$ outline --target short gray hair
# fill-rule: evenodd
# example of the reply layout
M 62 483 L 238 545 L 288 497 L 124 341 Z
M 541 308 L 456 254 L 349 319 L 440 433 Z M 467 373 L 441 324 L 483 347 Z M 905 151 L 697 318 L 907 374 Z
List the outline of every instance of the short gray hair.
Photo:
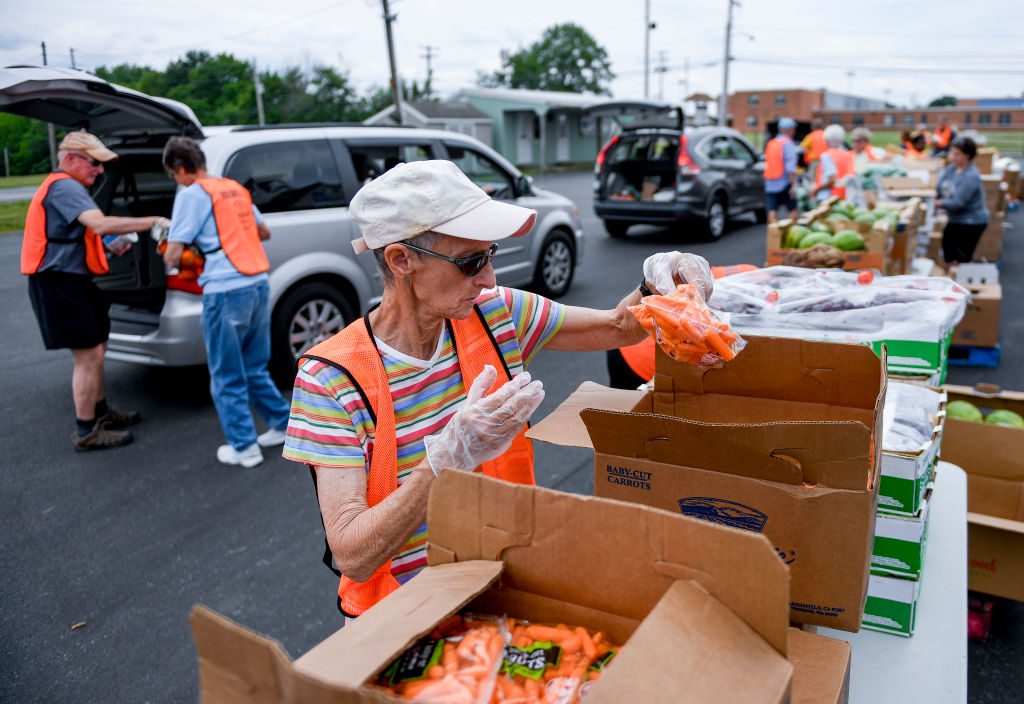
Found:
M 825 142 L 831 147 L 839 147 L 843 145 L 845 138 L 845 129 L 840 125 L 836 124 L 832 124 L 825 128 L 823 135 Z
M 443 235 L 439 233 L 431 231 L 427 231 L 418 235 L 399 242 L 396 244 L 410 244 L 425 249 L 432 249 Z M 372 250 L 373 252 L 382 281 L 386 287 L 394 283 L 395 278 L 393 273 L 388 266 L 384 254 L 385 247 Z M 428 256 L 412 250 L 414 254 L 418 257 Z
M 851 135 L 851 139 L 854 140 L 863 139 L 867 141 L 871 140 L 872 135 L 871 131 L 867 128 L 863 127 L 857 127 L 852 131 Z

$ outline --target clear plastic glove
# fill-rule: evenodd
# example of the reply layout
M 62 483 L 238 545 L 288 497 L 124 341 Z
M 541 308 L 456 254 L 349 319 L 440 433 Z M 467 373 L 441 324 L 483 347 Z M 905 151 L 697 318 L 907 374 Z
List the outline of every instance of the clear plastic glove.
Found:
M 655 287 L 660 294 L 666 295 L 674 291 L 679 284 L 687 283 L 695 285 L 700 289 L 705 301 L 710 298 L 713 290 L 713 277 L 710 266 L 704 258 L 693 254 L 674 251 L 655 254 L 646 259 L 643 266 L 644 278 Z
M 488 396 L 484 396 L 496 379 L 497 373 L 493 366 L 487 365 L 471 386 L 464 404 L 439 433 L 424 438 L 427 460 L 436 476 L 444 468 L 471 471 L 482 463 L 496 458 L 508 450 L 517 434 L 521 431 L 544 397 L 543 384 L 538 380 L 532 380 L 528 372 L 519 374 Z

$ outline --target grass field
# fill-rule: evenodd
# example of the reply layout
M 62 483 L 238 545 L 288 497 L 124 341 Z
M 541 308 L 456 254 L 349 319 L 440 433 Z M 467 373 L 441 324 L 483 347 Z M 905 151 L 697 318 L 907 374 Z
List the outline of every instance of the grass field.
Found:
M 21 201 L 10 203 L 0 203 L 0 233 L 5 233 L 17 231 L 21 231 L 24 227 L 29 201 Z
M 1001 153 L 1013 156 L 1020 156 L 1024 151 L 1024 131 L 996 131 L 988 132 L 980 131 L 986 138 L 988 146 L 999 149 Z M 888 145 L 901 146 L 900 130 L 872 130 L 872 136 L 871 143 L 875 146 L 884 147 Z M 746 132 L 745 135 L 750 142 L 759 148 L 763 148 L 763 141 L 764 137 L 762 133 Z
M 47 174 L 35 174 L 28 175 L 4 177 L 0 177 L 0 189 L 5 188 L 21 187 L 26 186 L 36 186 L 42 183 Z

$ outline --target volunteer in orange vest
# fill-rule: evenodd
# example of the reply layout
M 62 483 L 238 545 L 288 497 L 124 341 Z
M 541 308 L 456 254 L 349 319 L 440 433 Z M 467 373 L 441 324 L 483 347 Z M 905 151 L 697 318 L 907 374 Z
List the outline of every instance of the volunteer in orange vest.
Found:
M 804 152 L 804 161 L 807 167 L 807 172 L 813 179 L 815 174 L 821 154 L 828 148 L 824 138 L 824 121 L 820 118 L 814 118 L 812 121 L 812 131 L 805 136 L 800 145 Z
M 908 159 L 915 159 L 920 160 L 929 158 L 926 151 L 927 147 L 927 140 L 925 136 L 922 132 L 916 130 L 911 132 L 907 141 L 904 141 L 904 156 Z
M 890 160 L 884 150 L 871 146 L 872 133 L 865 127 L 857 127 L 851 133 L 852 150 L 855 166 L 855 172 L 860 175 L 876 163 Z
M 380 305 L 333 337 L 306 351 L 297 368 L 284 458 L 308 465 L 313 475 L 326 535 L 325 563 L 335 562 L 339 576 L 338 605 L 344 616 L 358 616 L 426 567 L 426 503 L 431 483 L 441 471 L 475 471 L 516 483 L 535 484 L 531 442 L 524 437 L 527 421 L 545 396 L 541 382 L 531 378 L 525 367 L 539 350 L 600 351 L 639 342 L 646 334 L 626 308 L 639 302 L 643 291 L 634 288 L 612 311 L 564 306 L 532 293 L 497 286 L 491 262 L 503 239 L 529 234 L 537 217 L 533 210 L 491 199 L 450 161 L 432 160 L 397 165 L 362 188 L 352 199 L 349 210 L 362 235 L 353 242 L 356 252 L 372 251 L 385 288 Z M 644 262 L 642 289 L 668 291 L 685 279 L 711 292 L 712 280 L 707 262 L 693 255 L 675 252 L 653 255 Z
M 824 132 L 826 143 L 828 147 L 820 157 L 820 165 L 815 176 L 815 187 L 812 194 L 819 201 L 825 200 L 831 196 L 837 196 L 844 199 L 846 193 L 845 184 L 848 178 L 854 177 L 854 155 L 844 147 L 845 131 L 841 125 L 829 125 Z
M 71 438 L 76 450 L 81 451 L 114 447 L 130 443 L 133 435 L 127 428 L 141 420 L 138 412 L 114 410 L 106 402 L 104 388 L 104 360 L 110 328 L 109 305 L 92 279 L 109 271 L 103 237 L 149 230 L 160 220 L 159 216 L 133 218 L 105 216 L 87 191 L 104 172 L 104 164 L 118 157 L 97 138 L 84 130 L 68 133 L 58 147 L 59 169 L 47 176 L 30 202 L 21 249 L 21 272 L 29 277 L 29 295 L 46 349 L 71 348 L 73 357 L 72 387 L 77 427 Z M 119 239 L 111 243 L 112 251 L 120 256 L 130 248 L 131 244 Z
M 793 139 L 797 123 L 792 118 L 784 117 L 778 120 L 778 134 L 767 143 L 765 149 L 765 166 L 763 174 L 766 198 L 767 222 L 776 222 L 778 207 L 785 204 L 788 217 L 798 216 L 796 198 L 797 164 L 797 151 Z
M 932 147 L 931 156 L 935 157 L 940 156 L 944 156 L 948 153 L 954 137 L 953 130 L 949 123 L 949 119 L 946 115 L 939 116 L 939 124 L 933 132 L 931 136 L 931 145 Z
M 233 180 L 208 176 L 204 154 L 195 140 L 175 136 L 166 143 L 162 165 L 182 188 L 176 196 L 164 259 L 168 269 L 176 268 L 187 245 L 206 257 L 199 283 L 203 288 L 201 319 L 210 373 L 210 392 L 228 443 L 217 448 L 216 457 L 222 464 L 252 467 L 264 461 L 261 448 L 283 445 L 290 407 L 273 382 L 267 367 L 270 356 L 269 264 L 262 245 L 271 233 L 245 187 Z M 268 428 L 262 435 L 257 432 L 250 405 L 264 418 Z

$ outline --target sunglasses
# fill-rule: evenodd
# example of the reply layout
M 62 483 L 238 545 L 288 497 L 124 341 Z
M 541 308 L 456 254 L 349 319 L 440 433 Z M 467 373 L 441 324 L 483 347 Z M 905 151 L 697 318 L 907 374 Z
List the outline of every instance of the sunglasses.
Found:
M 454 258 L 430 250 L 406 243 L 400 243 L 406 247 L 415 251 L 442 259 L 455 265 L 465 276 L 470 277 L 474 276 L 484 269 L 491 261 L 498 250 L 498 244 L 492 244 L 487 250 L 463 257 Z
M 76 156 L 81 159 L 87 161 L 94 168 L 102 165 L 102 162 L 101 162 L 86 155 L 76 152 L 71 152 Z

